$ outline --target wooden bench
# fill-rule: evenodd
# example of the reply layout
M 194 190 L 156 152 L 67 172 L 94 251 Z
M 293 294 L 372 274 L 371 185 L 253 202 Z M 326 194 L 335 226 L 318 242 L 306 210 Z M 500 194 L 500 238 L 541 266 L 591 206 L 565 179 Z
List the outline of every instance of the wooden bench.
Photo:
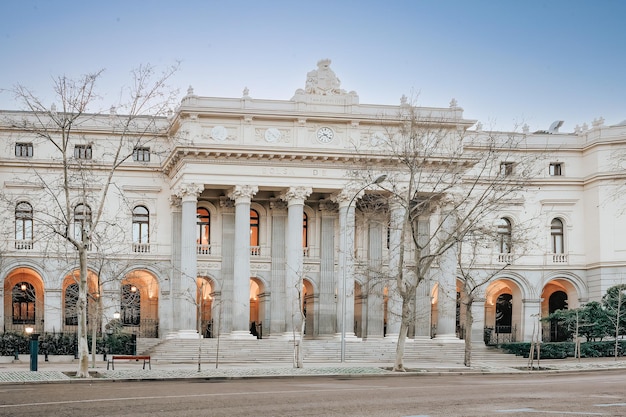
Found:
M 134 360 L 136 361 L 143 360 L 143 369 L 145 369 L 146 362 L 149 366 L 150 371 L 151 369 L 151 363 L 149 355 L 112 355 L 110 360 L 107 361 L 107 371 L 109 368 L 109 364 L 111 365 L 111 369 L 114 370 L 114 360 Z

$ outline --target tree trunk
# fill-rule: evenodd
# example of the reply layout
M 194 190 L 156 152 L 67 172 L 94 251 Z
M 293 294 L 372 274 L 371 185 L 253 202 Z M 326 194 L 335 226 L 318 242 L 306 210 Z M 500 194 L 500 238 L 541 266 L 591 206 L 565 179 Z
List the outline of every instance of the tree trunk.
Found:
M 403 363 L 406 339 L 408 331 L 410 316 L 410 302 L 407 297 L 403 297 L 402 302 L 402 312 L 401 323 L 396 350 L 395 362 L 394 363 L 393 371 L 400 372 L 406 372 Z
M 79 256 L 79 294 L 77 302 L 77 312 L 78 318 L 77 335 L 78 365 L 78 369 L 75 377 L 84 378 L 89 378 L 88 366 L 89 362 L 89 351 L 87 335 L 87 275 L 88 271 L 87 264 L 87 251 L 86 246 L 82 245 L 78 250 Z
M 471 366 L 472 344 L 472 328 L 473 322 L 472 307 L 473 301 L 472 297 L 466 297 L 465 304 L 466 313 L 465 322 L 464 346 L 465 350 L 464 355 L 464 364 L 467 368 Z

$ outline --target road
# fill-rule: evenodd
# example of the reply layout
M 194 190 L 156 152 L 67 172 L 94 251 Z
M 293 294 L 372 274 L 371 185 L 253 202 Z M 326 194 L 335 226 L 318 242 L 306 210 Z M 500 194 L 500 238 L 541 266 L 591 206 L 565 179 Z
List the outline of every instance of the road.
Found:
M 431 375 L 345 378 L 333 377 L 280 378 L 274 379 L 154 381 L 134 382 L 97 382 L 89 383 L 4 385 L 0 386 L 0 416 L 7 416 L 227 416 L 382 416 L 386 417 L 447 416 L 527 416 L 538 415 L 571 416 L 626 416 L 626 373 L 622 370 L 613 371 L 549 374 L 481 375 Z

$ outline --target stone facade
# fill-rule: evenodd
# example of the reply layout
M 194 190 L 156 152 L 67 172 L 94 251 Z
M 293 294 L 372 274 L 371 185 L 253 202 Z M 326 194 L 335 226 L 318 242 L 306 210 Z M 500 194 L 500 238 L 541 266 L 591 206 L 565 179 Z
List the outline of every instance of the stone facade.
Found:
M 95 248 L 90 256 L 90 287 L 102 302 L 98 323 L 103 328 L 120 313 L 125 326 L 140 335 L 150 337 L 212 337 L 218 333 L 232 338 L 290 337 L 304 326 L 306 337 L 332 337 L 395 338 L 400 328 L 392 313 L 400 303 L 391 288 L 379 288 L 367 279 L 366 268 L 394 268 L 397 256 L 388 250 L 398 238 L 392 203 L 383 214 L 368 215 L 366 197 L 375 188 L 353 174 L 355 170 L 386 163 L 380 144 L 389 139 L 387 127 L 399 124 L 398 116 L 408 105 L 404 96 L 397 106 L 360 104 L 357 93 L 344 91 L 328 60 L 322 60 L 290 101 L 254 99 L 246 88 L 240 98 L 198 97 L 191 88 L 171 117 L 160 121 L 159 134 L 116 172 L 103 216 L 110 225 L 105 269 Z M 509 219 L 513 225 L 534 220 L 534 245 L 514 260 L 494 246 L 487 264 L 512 263 L 489 281 L 473 306 L 472 340 L 483 340 L 483 326 L 517 340 L 530 340 L 537 315 L 547 315 L 555 293 L 572 309 L 590 300 L 599 300 L 607 288 L 620 282 L 625 271 L 626 233 L 623 202 L 616 184 L 623 180 L 623 166 L 613 163 L 626 148 L 626 124 L 607 126 L 597 119 L 589 129 L 586 125 L 567 135 L 556 131 L 530 133 L 527 128 L 518 134 L 525 142 L 516 152 L 542 155 L 536 162 L 544 165 L 531 180 L 526 193 L 495 217 Z M 71 250 L 45 230 L 51 218 L 41 215 L 51 208 L 38 176 L 44 179 L 57 169 L 50 144 L 4 122 L 30 115 L 6 110 L 2 114 L 0 166 L 4 240 L 0 255 L 0 296 L 5 302 L 0 314 L 5 330 L 19 330 L 29 322 L 42 331 L 73 331 L 70 288 L 78 262 Z M 455 291 L 455 252 L 450 252 L 436 265 L 432 280 L 420 286 L 415 298 L 416 318 L 409 337 L 439 337 L 452 340 L 459 336 L 454 299 L 440 294 Z M 449 108 L 416 108 L 422 119 L 476 138 L 483 134 L 481 126 L 463 118 L 463 111 L 453 99 Z M 104 127 L 110 115 L 96 116 L 81 126 L 80 144 L 88 145 L 94 163 L 107 162 L 107 138 L 116 134 Z M 452 134 L 448 148 L 461 159 L 471 143 L 455 143 Z M 23 282 L 34 295 L 16 303 Z M 97 178 L 90 193 L 101 190 Z M 504 138 L 511 132 L 496 132 Z

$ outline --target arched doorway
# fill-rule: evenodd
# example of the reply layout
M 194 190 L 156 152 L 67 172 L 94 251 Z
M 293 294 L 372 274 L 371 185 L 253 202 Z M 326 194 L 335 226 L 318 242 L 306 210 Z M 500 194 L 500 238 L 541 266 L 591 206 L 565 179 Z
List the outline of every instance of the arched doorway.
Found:
M 305 322 L 304 333 L 307 338 L 314 338 L 317 334 L 317 330 L 315 326 L 316 321 L 315 320 L 316 309 L 315 308 L 315 296 L 314 289 L 312 284 L 309 280 L 305 279 L 303 281 L 303 311 Z
M 252 277 L 250 280 L 250 333 L 257 338 L 263 338 L 263 330 L 265 314 L 265 292 L 263 283 L 258 277 Z
M 489 285 L 486 292 L 485 311 L 485 322 L 486 332 L 489 336 L 488 344 L 497 344 L 509 342 L 513 342 L 519 340 L 519 334 L 522 322 L 522 292 L 518 285 L 513 281 L 509 279 L 498 279 Z
M 362 288 L 361 284 L 355 280 L 354 283 L 354 324 L 353 326 L 356 337 L 361 338 L 363 333 L 363 314 L 364 302 Z
M 196 304 L 198 308 L 197 313 L 197 322 L 199 326 L 198 332 L 206 338 L 212 338 L 217 336 L 218 324 L 213 321 L 213 301 L 215 293 L 213 281 L 209 278 L 205 277 L 197 277 L 197 291 Z
M 550 314 L 558 310 L 575 309 L 579 307 L 579 296 L 576 286 L 569 280 L 565 278 L 556 278 L 547 282 L 543 289 L 542 294 L 541 316 L 546 317 Z M 542 325 L 542 336 L 544 341 L 563 341 L 567 340 L 567 334 L 566 329 L 561 326 L 557 321 L 553 322 L 544 322 Z
M 44 330 L 44 290 L 43 281 L 37 272 L 29 268 L 24 267 L 22 268 L 16 268 L 7 275 L 4 281 L 4 327 L 5 331 L 9 331 L 23 333 L 26 327 L 32 327 L 35 333 L 42 333 Z
M 125 332 L 133 334 L 139 337 L 154 338 L 159 337 L 159 320 L 158 311 L 159 289 L 158 283 L 155 276 L 151 273 L 145 270 L 135 270 L 126 275 L 121 284 L 120 307 L 120 319 Z
M 79 316 L 78 318 L 77 304 L 79 297 L 79 278 L 80 270 L 75 270 L 64 278 L 62 287 L 63 295 L 63 309 L 62 328 L 64 332 L 75 333 L 77 332 Z M 88 333 L 91 335 L 95 327 L 96 333 L 101 334 L 102 328 L 102 301 L 100 297 L 101 292 L 99 286 L 99 281 L 97 275 L 92 271 L 88 271 L 87 276 L 87 319 Z

